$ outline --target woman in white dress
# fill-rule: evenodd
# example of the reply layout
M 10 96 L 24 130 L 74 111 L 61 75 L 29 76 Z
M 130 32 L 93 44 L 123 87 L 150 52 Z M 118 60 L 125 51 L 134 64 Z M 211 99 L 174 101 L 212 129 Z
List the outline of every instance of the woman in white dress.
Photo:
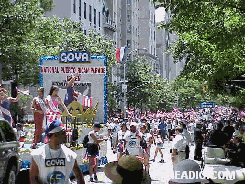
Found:
M 47 113 L 47 117 L 50 123 L 51 122 L 54 120 L 58 120 L 61 121 L 61 110 L 59 109 L 59 105 L 61 105 L 66 112 L 67 112 L 70 117 L 71 115 L 67 108 L 64 104 L 61 98 L 58 94 L 59 90 L 59 87 L 57 86 L 51 86 L 49 94 L 46 98 L 48 107 L 49 107 L 49 112 Z

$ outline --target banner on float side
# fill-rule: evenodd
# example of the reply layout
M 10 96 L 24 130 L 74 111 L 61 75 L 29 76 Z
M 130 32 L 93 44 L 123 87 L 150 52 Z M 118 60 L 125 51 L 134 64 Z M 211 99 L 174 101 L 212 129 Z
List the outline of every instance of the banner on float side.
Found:
M 75 91 L 82 93 L 78 98 L 78 103 L 83 104 L 84 97 L 92 97 L 92 107 L 93 109 L 97 101 L 99 104 L 95 121 L 102 122 L 106 123 L 107 121 L 107 74 L 107 58 L 104 56 L 90 56 L 90 52 L 86 51 L 84 52 L 60 52 L 60 56 L 49 56 L 40 58 L 39 69 L 39 85 L 45 89 L 45 97 L 49 94 L 50 89 L 53 84 L 59 87 L 59 97 L 60 95 L 63 101 L 67 92 L 66 87 L 66 82 L 69 77 L 73 74 L 79 73 L 80 74 L 76 79 L 74 85 Z

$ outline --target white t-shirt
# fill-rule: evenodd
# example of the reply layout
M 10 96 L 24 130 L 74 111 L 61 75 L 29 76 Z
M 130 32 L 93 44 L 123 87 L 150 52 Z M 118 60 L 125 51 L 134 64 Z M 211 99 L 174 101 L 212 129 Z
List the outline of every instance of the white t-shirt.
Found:
M 95 130 L 93 130 L 89 132 L 88 135 L 89 140 L 88 143 L 95 143 L 93 138 L 91 136 L 92 132 L 96 138 L 99 139 L 99 133 L 94 131 Z
M 163 143 L 162 139 L 160 135 L 157 135 L 156 139 L 155 140 L 156 144 L 163 144 Z
M 126 132 L 123 132 L 121 129 L 120 132 L 119 130 L 117 134 L 118 136 L 118 141 L 121 141 L 123 139 Z
M 143 137 L 143 139 L 147 142 L 149 142 L 151 137 L 153 136 L 149 133 L 144 133 L 144 135 L 141 131 L 139 135 L 142 137 Z
M 120 129 L 120 125 L 117 123 L 115 123 L 113 128 L 112 131 L 113 136 L 117 137 L 116 136 L 117 133 Z
M 108 129 L 113 130 L 115 125 L 116 124 L 112 122 L 108 124 Z
M 195 128 L 195 124 L 194 123 L 190 123 L 189 127 L 190 125 L 190 132 L 193 133 L 194 133 Z
M 124 140 L 126 141 L 126 146 L 125 146 L 127 150 L 129 153 L 129 155 L 139 155 L 140 141 L 140 140 L 137 136 L 136 138 L 136 133 L 130 132 L 132 131 L 127 131 L 124 136 Z
M 173 126 L 169 123 L 168 122 L 166 127 L 168 130 L 172 128 L 170 127 Z
M 61 144 L 61 148 L 57 150 L 53 150 L 49 148 L 49 144 L 45 144 L 31 153 L 33 159 L 36 163 L 38 167 L 39 173 L 39 178 L 41 182 L 45 184 L 54 183 L 62 183 L 67 184 L 71 183 L 69 179 L 69 177 L 72 171 L 77 155 L 77 154 L 65 146 Z
M 187 144 L 188 146 L 191 141 L 191 137 L 189 133 L 186 129 L 183 129 L 182 135 L 184 136 L 187 142 Z
M 173 144 L 173 149 L 177 149 L 177 151 L 185 151 L 186 145 L 187 145 L 185 137 L 181 134 L 178 134 L 178 136 L 177 134 L 173 140 L 173 142 L 172 146 Z

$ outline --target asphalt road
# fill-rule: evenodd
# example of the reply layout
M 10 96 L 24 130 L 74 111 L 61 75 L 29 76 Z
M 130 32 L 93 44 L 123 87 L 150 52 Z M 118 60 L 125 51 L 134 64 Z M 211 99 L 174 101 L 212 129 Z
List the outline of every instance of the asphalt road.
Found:
M 167 184 L 171 176 L 173 170 L 172 165 L 170 150 L 172 142 L 165 141 L 162 151 L 164 156 L 164 163 L 160 163 L 161 158 L 159 152 L 156 158 L 155 162 L 150 161 L 150 175 L 152 180 L 152 184 Z M 111 180 L 106 177 L 103 171 L 103 167 L 104 166 L 100 167 L 97 176 L 98 174 L 98 180 L 100 180 L 96 183 L 103 184 L 107 184 L 112 183 Z M 116 154 L 113 154 L 112 150 L 110 148 L 110 144 L 108 140 L 107 147 L 107 158 L 109 162 L 118 160 L 117 159 Z M 190 151 L 190 159 L 194 159 L 194 146 L 191 146 Z M 151 160 L 154 156 L 155 150 L 155 145 L 152 145 L 151 150 Z M 89 176 L 88 174 L 84 176 L 86 184 L 87 183 L 92 183 L 94 182 L 89 182 Z

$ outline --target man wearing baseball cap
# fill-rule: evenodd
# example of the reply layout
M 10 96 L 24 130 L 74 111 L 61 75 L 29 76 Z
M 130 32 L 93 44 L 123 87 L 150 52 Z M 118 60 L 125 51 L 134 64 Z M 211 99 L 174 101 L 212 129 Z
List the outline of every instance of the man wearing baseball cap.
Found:
M 84 178 L 82 173 L 78 165 L 76 160 L 77 154 L 70 149 L 63 145 L 66 139 L 66 133 L 63 126 L 60 121 L 56 120 L 48 124 L 46 128 L 46 132 L 50 142 L 46 144 L 35 150 L 31 153 L 32 157 L 31 159 L 30 176 L 30 184 L 43 183 L 70 183 L 69 177 L 72 171 L 77 179 L 77 183 L 84 184 Z
M 127 149 L 123 151 L 125 151 L 127 155 L 135 155 L 135 156 L 139 155 L 140 147 L 140 139 L 139 132 L 137 130 L 137 123 L 135 122 L 131 122 L 130 125 L 130 131 L 127 131 L 124 136 L 123 138 L 124 142 L 124 148 Z

